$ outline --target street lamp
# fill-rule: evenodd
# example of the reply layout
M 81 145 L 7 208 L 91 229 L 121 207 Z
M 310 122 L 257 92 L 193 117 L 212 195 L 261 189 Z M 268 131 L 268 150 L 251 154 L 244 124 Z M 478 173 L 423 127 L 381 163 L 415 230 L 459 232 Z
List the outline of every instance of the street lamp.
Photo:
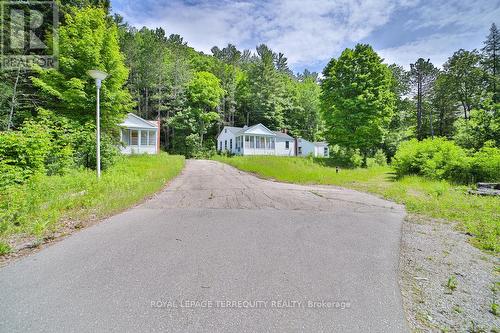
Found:
M 88 70 L 88 75 L 95 79 L 96 83 L 97 91 L 97 96 L 96 119 L 96 123 L 97 129 L 96 138 L 97 142 L 96 146 L 97 150 L 96 154 L 97 170 L 97 177 L 100 178 L 101 174 L 100 150 L 100 93 L 101 83 L 108 75 L 107 73 L 97 70 Z

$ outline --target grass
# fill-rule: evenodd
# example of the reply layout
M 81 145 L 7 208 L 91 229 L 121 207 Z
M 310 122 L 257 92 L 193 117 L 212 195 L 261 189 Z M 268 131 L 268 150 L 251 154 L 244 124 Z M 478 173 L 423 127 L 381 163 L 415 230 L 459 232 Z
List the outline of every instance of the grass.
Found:
M 289 157 L 261 156 L 230 157 L 216 156 L 214 159 L 231 165 L 239 169 L 257 174 L 265 178 L 274 179 L 278 181 L 302 184 L 315 184 L 336 185 L 377 194 L 383 197 L 405 205 L 408 212 L 419 214 L 424 216 L 458 222 L 463 231 L 473 235 L 472 242 L 475 246 L 487 251 L 500 252 L 500 198 L 469 195 L 465 186 L 459 186 L 443 181 L 432 180 L 417 176 L 408 176 L 401 179 L 396 179 L 390 167 L 376 167 L 365 169 L 342 169 L 337 174 L 332 160 Z
M 33 236 L 41 238 L 50 233 L 58 230 L 63 222 L 69 220 L 82 222 L 105 217 L 129 207 L 161 189 L 166 183 L 180 172 L 184 165 L 184 157 L 161 154 L 159 155 L 140 155 L 121 158 L 115 165 L 102 174 L 101 180 L 97 180 L 94 172 L 90 170 L 74 170 L 62 176 L 40 176 L 32 178 L 29 182 L 23 185 L 10 187 L 0 194 L 0 255 L 11 251 L 8 240 L 16 236 Z

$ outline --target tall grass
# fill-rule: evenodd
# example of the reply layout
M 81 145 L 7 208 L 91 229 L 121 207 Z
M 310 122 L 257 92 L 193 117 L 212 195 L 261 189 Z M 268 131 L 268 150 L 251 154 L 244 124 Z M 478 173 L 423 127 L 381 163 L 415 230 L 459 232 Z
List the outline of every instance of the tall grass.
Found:
M 184 156 L 158 155 L 141 155 L 124 157 L 112 167 L 102 174 L 102 178 L 98 181 L 94 172 L 89 170 L 74 170 L 62 176 L 38 176 L 33 178 L 24 185 L 10 187 L 0 194 L 0 253 L 9 252 L 8 239 L 14 235 L 30 235 L 41 237 L 48 233 L 56 231 L 62 222 L 66 220 L 85 221 L 91 219 L 98 219 L 117 212 L 134 204 L 162 188 L 166 183 L 180 172 L 184 165 Z
M 374 193 L 396 202 L 404 204 L 409 212 L 416 213 L 426 216 L 459 222 L 459 226 L 465 231 L 473 235 L 472 243 L 482 249 L 496 252 L 500 252 L 500 198 L 494 197 L 483 197 L 467 194 L 467 187 L 457 186 L 445 181 L 438 181 L 416 176 L 409 176 L 396 180 L 391 167 L 376 167 L 365 169 L 344 169 L 337 173 L 334 167 L 326 166 L 334 163 L 304 158 L 294 158 L 266 156 L 230 157 L 217 156 L 215 159 L 245 171 L 255 173 L 263 177 L 280 181 L 303 184 L 325 184 L 336 185 Z

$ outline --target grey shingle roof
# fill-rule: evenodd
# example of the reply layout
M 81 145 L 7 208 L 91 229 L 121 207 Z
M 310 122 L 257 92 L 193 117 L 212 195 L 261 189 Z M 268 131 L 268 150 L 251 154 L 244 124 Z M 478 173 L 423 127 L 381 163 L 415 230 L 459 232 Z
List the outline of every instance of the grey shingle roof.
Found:
M 273 131 L 279 139 L 280 138 L 287 139 L 291 140 L 294 140 L 294 138 L 287 134 L 279 131 Z

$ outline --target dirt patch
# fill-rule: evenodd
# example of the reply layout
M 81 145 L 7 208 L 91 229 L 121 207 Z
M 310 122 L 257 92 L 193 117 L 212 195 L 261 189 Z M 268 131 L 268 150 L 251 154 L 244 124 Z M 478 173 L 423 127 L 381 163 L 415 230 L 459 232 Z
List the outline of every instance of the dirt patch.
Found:
M 469 236 L 457 231 L 454 224 L 410 214 L 403 224 L 400 265 L 400 280 L 405 311 L 412 330 L 420 332 L 500 332 L 500 317 L 493 313 L 492 305 L 500 303 L 500 276 L 498 272 L 500 261 L 498 257 L 485 253 L 469 244 Z

